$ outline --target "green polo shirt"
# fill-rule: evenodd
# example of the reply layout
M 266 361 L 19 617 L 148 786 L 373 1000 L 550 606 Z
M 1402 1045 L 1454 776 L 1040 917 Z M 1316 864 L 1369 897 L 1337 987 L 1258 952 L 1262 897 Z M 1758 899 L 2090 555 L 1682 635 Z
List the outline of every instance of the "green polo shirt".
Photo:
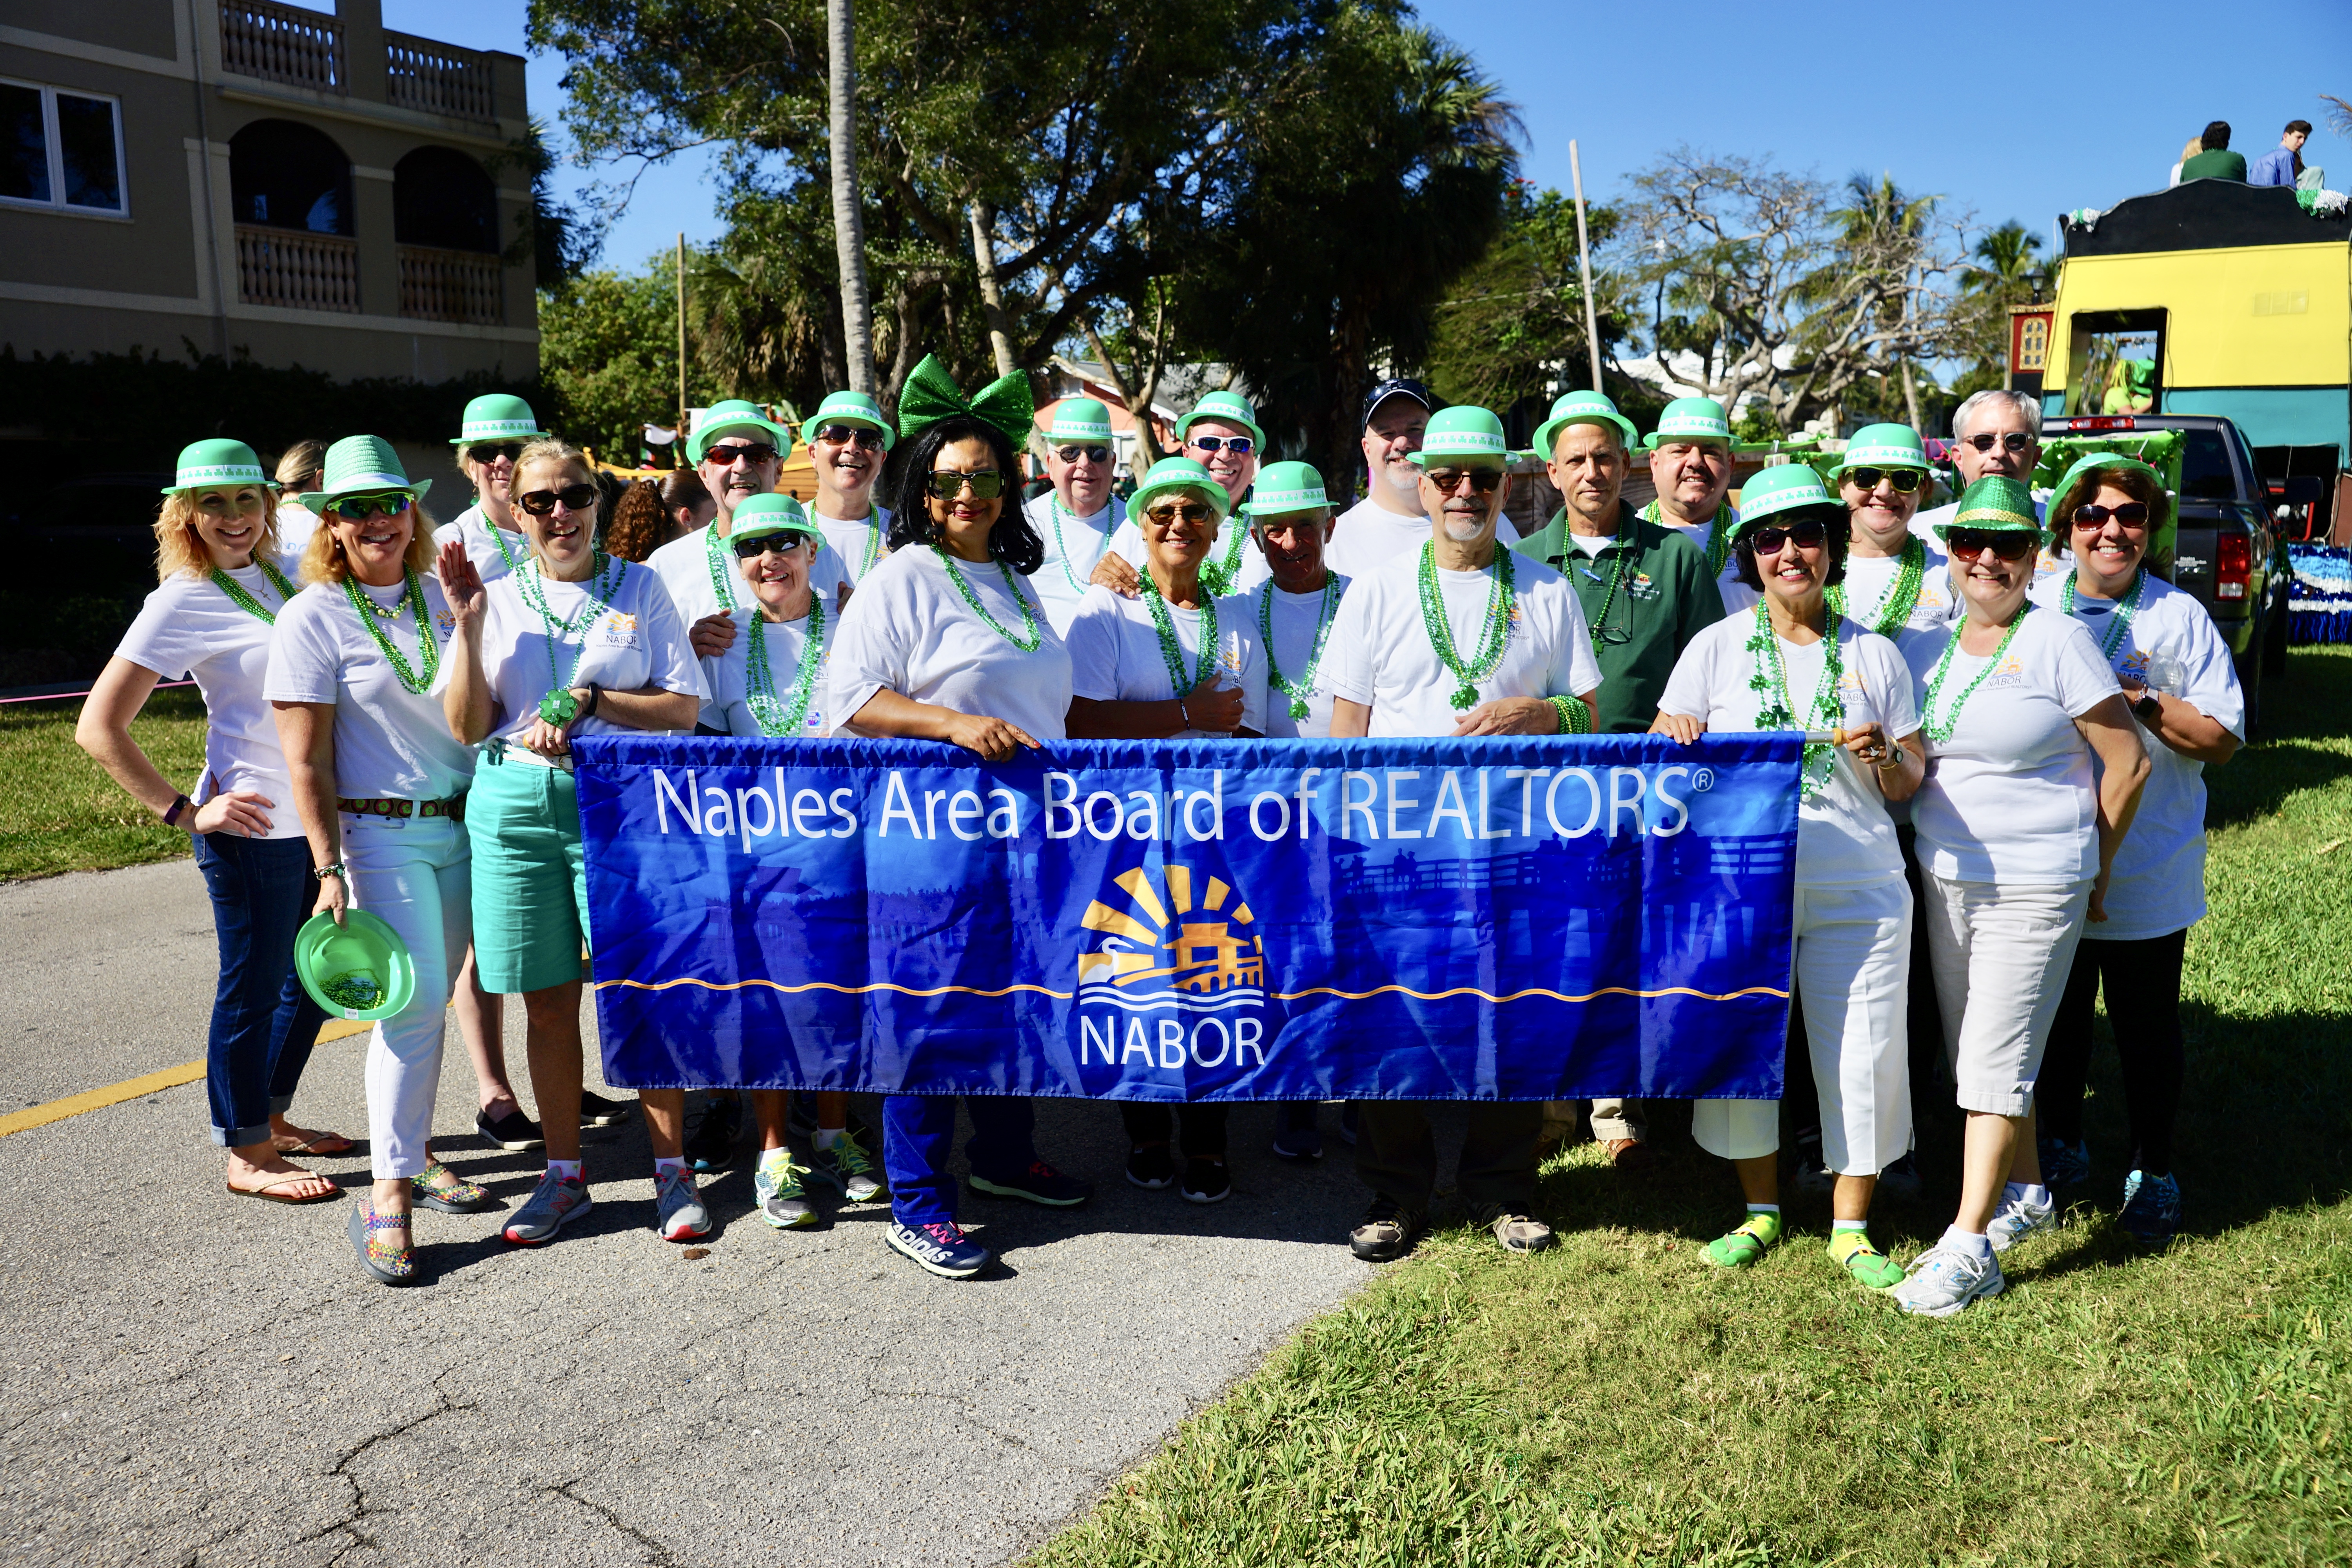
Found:
M 1706 570 L 1704 553 L 1678 533 L 1643 519 L 1622 500 L 1617 538 L 1591 558 L 1569 542 L 1564 511 L 1536 534 L 1515 542 L 1510 548 L 1550 565 L 1569 579 L 1596 639 L 1597 658 L 1603 679 L 1596 699 L 1600 732 L 1643 732 L 1650 729 L 1674 665 L 1692 638 L 1724 616 L 1720 596 Z M 1626 556 L 1614 599 L 1609 595 L 1612 571 L 1620 555 Z

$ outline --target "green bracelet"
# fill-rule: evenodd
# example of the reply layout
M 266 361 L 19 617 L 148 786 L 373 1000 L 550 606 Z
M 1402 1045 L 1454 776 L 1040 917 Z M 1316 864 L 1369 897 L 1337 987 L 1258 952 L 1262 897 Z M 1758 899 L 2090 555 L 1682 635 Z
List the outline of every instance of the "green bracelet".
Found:
M 1558 721 L 1558 732 L 1563 734 L 1591 733 L 1591 714 L 1582 700 L 1575 697 L 1554 696 L 1547 700 L 1555 710 Z

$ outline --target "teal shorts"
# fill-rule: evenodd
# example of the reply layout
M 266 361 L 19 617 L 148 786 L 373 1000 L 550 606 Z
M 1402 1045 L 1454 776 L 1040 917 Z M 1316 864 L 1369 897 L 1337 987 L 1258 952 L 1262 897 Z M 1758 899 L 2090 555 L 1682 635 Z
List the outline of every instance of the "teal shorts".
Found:
M 471 840 L 474 945 L 479 983 L 491 994 L 527 993 L 582 980 L 588 924 L 583 855 L 574 779 L 569 771 L 513 760 L 495 745 L 486 750 L 466 801 L 466 826 Z

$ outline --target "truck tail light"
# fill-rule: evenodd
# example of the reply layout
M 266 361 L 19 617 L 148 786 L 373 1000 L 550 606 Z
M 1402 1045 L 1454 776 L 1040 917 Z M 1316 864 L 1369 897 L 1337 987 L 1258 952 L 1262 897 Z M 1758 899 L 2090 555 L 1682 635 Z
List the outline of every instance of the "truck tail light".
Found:
M 2252 570 L 2251 540 L 2245 534 L 2223 533 L 2217 541 L 2215 597 L 2221 600 L 2244 600 L 2248 594 Z
M 2131 430 L 2136 428 L 2136 420 L 2128 416 L 2099 416 L 2070 418 L 2068 422 L 2069 431 Z

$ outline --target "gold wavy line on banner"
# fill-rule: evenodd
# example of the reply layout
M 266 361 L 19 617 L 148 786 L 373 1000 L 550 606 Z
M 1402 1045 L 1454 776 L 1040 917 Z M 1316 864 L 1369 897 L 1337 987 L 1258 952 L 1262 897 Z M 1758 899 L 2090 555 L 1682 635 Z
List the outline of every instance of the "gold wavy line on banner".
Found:
M 1789 999 L 1790 992 L 1759 985 L 1727 994 L 1712 994 L 1687 987 L 1669 987 L 1654 990 L 1612 986 L 1576 995 L 1542 988 L 1530 988 L 1501 996 L 1473 987 L 1457 987 L 1436 993 L 1422 992 L 1398 984 L 1387 984 L 1359 993 L 1329 987 L 1312 987 L 1295 993 L 1274 993 L 1271 999 L 1287 1001 L 1320 994 L 1346 1000 L 1361 1000 L 1386 994 L 1400 994 L 1426 1001 L 1469 995 L 1500 1005 L 1534 996 L 1580 1004 L 1612 994 L 1647 999 L 1680 994 L 1719 1003 L 1756 995 Z M 919 998 L 957 994 L 998 998 L 1016 993 L 1030 993 L 1069 1001 L 1075 994 L 1040 985 L 1018 983 L 997 990 L 952 985 L 931 988 L 913 988 L 888 982 L 856 987 L 824 982 L 787 984 L 762 979 L 724 984 L 687 977 L 661 982 L 646 982 L 629 979 L 597 982 L 594 990 L 618 986 L 658 992 L 686 984 L 717 992 L 762 987 L 788 994 L 824 990 L 852 995 L 887 991 Z

